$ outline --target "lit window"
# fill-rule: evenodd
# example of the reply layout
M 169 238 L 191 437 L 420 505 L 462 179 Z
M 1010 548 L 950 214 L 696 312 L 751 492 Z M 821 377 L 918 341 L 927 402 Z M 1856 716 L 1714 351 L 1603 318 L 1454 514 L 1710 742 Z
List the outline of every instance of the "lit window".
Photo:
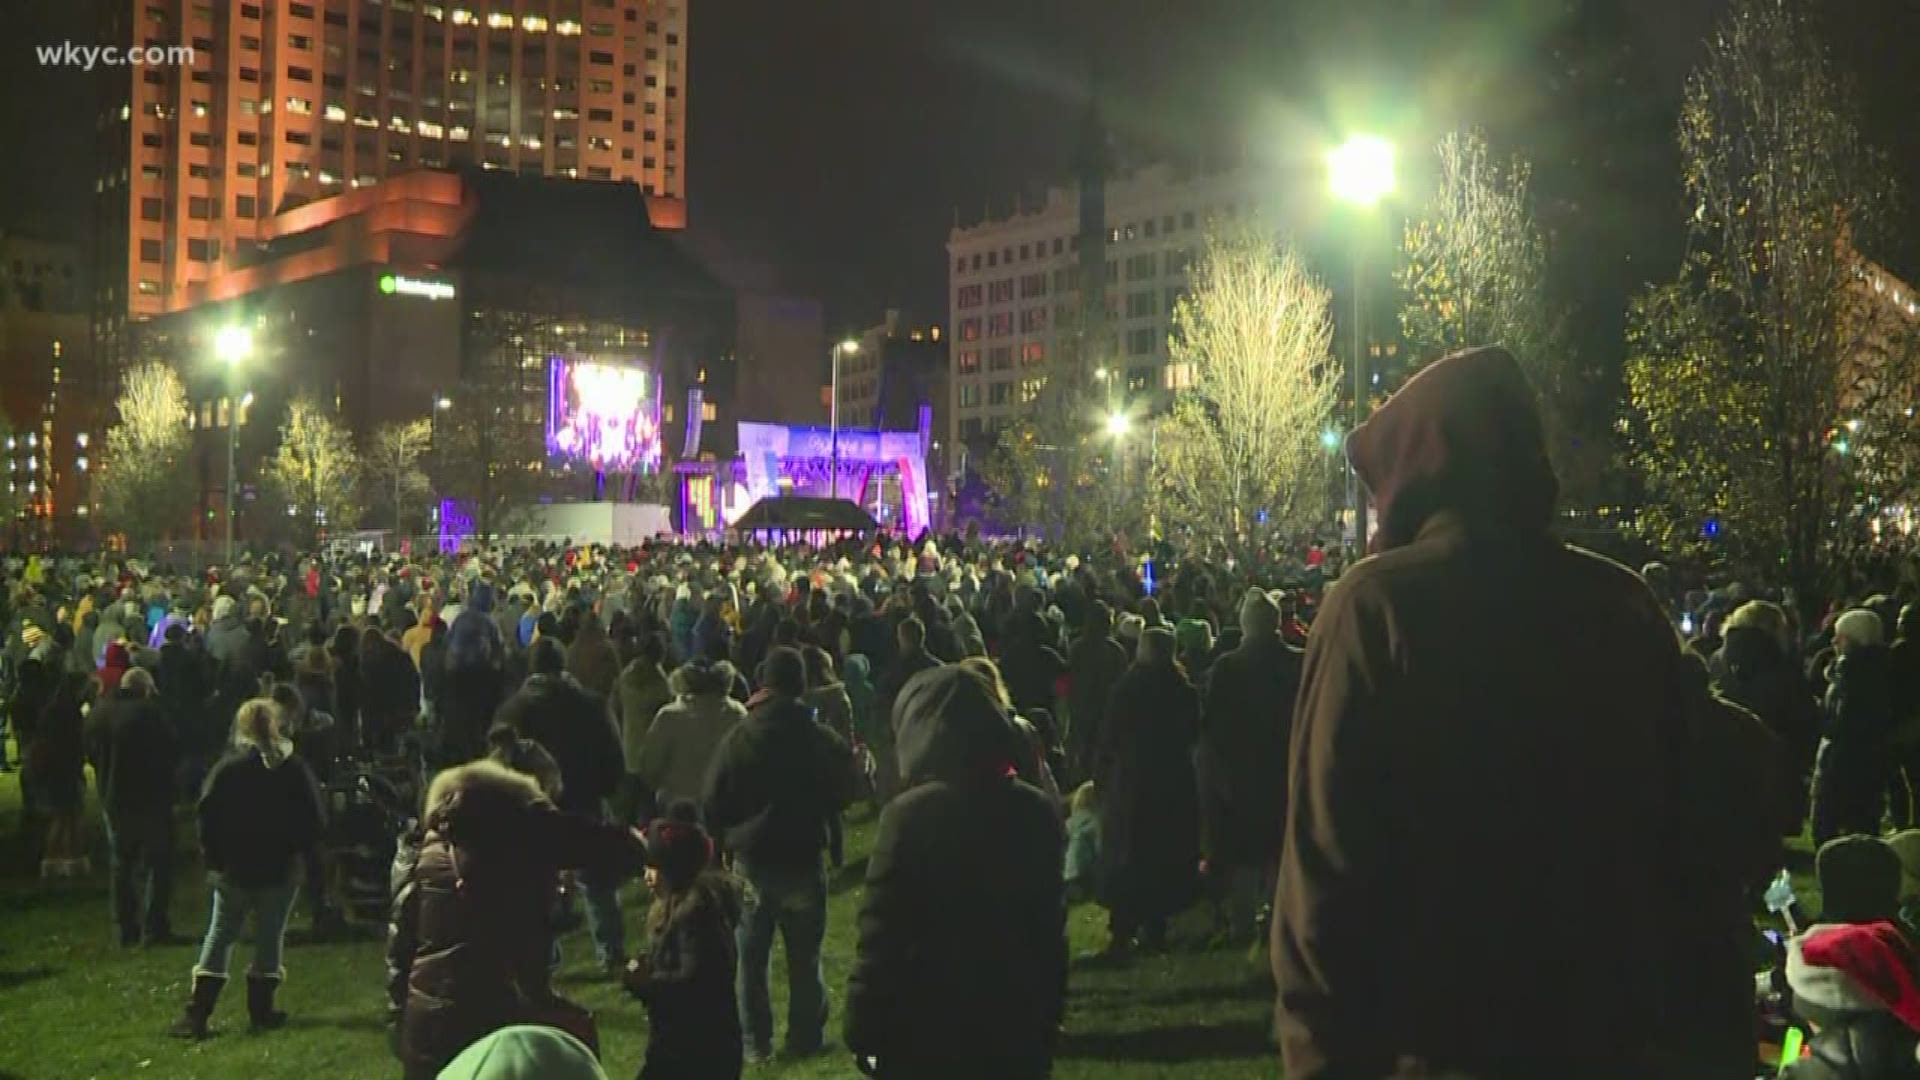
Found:
M 717 421 L 717 409 L 716 404 L 709 400 L 702 403 L 702 420 L 705 422 L 713 422 Z
M 554 24 L 554 32 L 563 36 L 579 36 L 582 31 L 582 26 L 579 22 L 569 19 L 563 19 Z
M 300 97 L 289 97 L 286 104 L 287 110 L 296 115 L 311 115 L 313 110 L 311 101 Z
M 1164 385 L 1166 389 L 1175 391 L 1191 389 L 1195 384 L 1194 368 L 1190 362 L 1181 362 L 1168 365 L 1165 371 Z
M 441 124 L 422 119 L 416 122 L 416 128 L 419 134 L 424 137 L 437 139 L 444 137 L 444 130 Z
M 456 7 L 451 12 L 451 22 L 457 26 L 471 25 L 475 20 L 474 14 L 468 10 Z
M 521 23 L 522 29 L 530 33 L 545 33 L 549 28 L 549 22 L 545 17 L 534 15 L 523 16 Z
M 324 109 L 324 120 L 337 123 L 345 122 L 347 116 L 343 107 L 336 104 L 327 104 Z
M 494 12 L 488 15 L 487 22 L 488 27 L 496 30 L 511 29 L 514 24 L 513 16 L 509 13 Z
M 466 126 L 456 125 L 449 130 L 449 138 L 455 141 L 468 141 L 470 134 L 469 130 Z

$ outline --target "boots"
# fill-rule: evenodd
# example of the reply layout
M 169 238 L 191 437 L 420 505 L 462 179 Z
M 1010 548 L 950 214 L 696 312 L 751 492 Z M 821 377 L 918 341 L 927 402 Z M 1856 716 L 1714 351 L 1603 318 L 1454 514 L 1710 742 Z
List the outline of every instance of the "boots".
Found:
M 273 1009 L 274 998 L 282 977 L 278 974 L 270 975 L 249 974 L 247 981 L 247 999 L 251 1030 L 256 1032 L 276 1029 L 283 1026 L 288 1020 L 287 1013 Z
M 199 1040 L 208 1037 L 208 1022 L 226 983 L 226 976 L 196 971 L 193 977 L 192 994 L 182 1016 L 168 1030 L 169 1035 L 176 1038 Z

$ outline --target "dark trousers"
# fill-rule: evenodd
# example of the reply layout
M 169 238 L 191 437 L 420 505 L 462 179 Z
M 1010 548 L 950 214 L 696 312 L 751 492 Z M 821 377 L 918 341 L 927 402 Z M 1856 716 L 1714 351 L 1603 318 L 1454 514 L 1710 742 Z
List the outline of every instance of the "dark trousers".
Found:
M 170 933 L 169 907 L 171 898 L 174 851 L 174 837 L 170 810 L 156 810 L 146 813 L 107 816 L 106 823 L 111 865 L 111 896 L 116 919 L 123 940 L 136 940 L 143 932 L 149 937 L 162 937 Z

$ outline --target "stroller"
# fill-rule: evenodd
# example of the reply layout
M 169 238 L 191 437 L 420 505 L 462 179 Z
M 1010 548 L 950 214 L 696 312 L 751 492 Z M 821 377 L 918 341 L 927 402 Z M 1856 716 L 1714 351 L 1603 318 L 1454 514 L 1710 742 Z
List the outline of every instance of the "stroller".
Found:
M 381 924 L 387 919 L 391 897 L 390 875 L 398 837 L 411 828 L 421 796 L 420 771 L 408 754 L 343 759 L 328 787 L 328 824 L 323 843 L 330 900 L 351 924 Z

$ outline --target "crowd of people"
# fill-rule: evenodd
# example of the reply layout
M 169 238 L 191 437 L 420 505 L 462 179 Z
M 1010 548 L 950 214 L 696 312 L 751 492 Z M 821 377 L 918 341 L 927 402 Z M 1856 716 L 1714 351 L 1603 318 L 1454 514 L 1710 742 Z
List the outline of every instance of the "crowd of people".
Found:
M 44 839 L 43 876 L 85 874 L 85 766 L 98 785 L 120 942 L 172 945 L 173 807 L 192 802 L 211 904 L 177 1036 L 206 1036 L 250 916 L 249 1023 L 276 1028 L 286 926 L 301 899 L 317 933 L 337 932 L 343 916 L 324 845 L 341 784 L 371 761 L 408 761 L 427 780 L 396 843 L 386 953 L 392 1046 L 407 1078 L 476 1074 L 474 1061 L 528 1047 L 592 1065 L 594 1018 L 553 989 L 560 932 L 581 908 L 598 965 L 635 995 L 651 1018 L 644 1078 L 732 1077 L 776 1050 L 768 972 L 776 936 L 786 953 L 785 1054 L 818 1055 L 834 1043 L 821 954 L 849 815 L 878 813 L 838 1035 L 869 1076 L 1046 1077 L 1066 1013 L 1069 900 L 1094 899 L 1109 912 L 1108 943 L 1082 962 L 1117 967 L 1166 948 L 1174 918 L 1199 907 L 1214 946 L 1250 949 L 1274 979 L 1279 1049 L 1294 1080 L 1389 1076 L 1745 1078 L 1755 1075 L 1753 926 L 1759 898 L 1809 814 L 1815 838 L 1843 846 L 1915 817 L 1909 783 L 1920 779 L 1920 621 L 1891 594 L 1840 607 L 1822 626 L 1737 585 L 1685 590 L 1658 564 L 1638 574 L 1552 538 L 1555 483 L 1525 379 L 1507 353 L 1488 348 L 1436 361 L 1352 434 L 1347 451 L 1379 510 L 1373 556 L 1349 565 L 1317 546 L 1254 564 L 1156 549 L 1130 555 L 956 536 L 771 548 L 737 544 L 559 545 L 391 555 L 268 555 L 194 574 L 116 557 L 7 559 L 9 709 L 29 822 Z M 1793 943 L 1794 970 L 1846 973 L 1906 940 L 1883 902 L 1872 919 L 1817 922 Z M 620 886 L 640 874 L 652 892 L 641 946 L 629 948 Z M 1880 1002 L 1913 1063 L 1920 1012 Z M 1836 924 L 1867 926 L 1879 953 L 1825 940 Z

